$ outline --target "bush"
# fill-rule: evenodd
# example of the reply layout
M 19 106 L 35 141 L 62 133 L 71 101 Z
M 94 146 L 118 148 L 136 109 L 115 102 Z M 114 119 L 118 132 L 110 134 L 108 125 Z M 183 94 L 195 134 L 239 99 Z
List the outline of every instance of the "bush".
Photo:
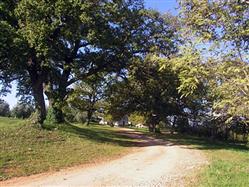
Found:
M 75 121 L 81 123 L 85 123 L 87 120 L 87 116 L 86 112 L 78 112 L 75 117 Z
M 0 116 L 7 117 L 10 115 L 10 111 L 9 104 L 5 101 L 0 99 Z
M 146 121 L 144 116 L 140 115 L 136 113 L 134 113 L 129 116 L 129 121 L 132 122 L 133 125 L 141 124 L 145 124 L 145 120 Z
M 55 110 L 51 107 L 49 107 L 47 113 L 46 118 L 44 122 L 46 124 L 53 124 L 57 123 L 57 121 L 54 111 Z
M 29 118 L 34 111 L 35 111 L 33 107 L 34 106 L 32 106 L 29 104 L 18 103 L 12 110 L 11 113 L 12 116 L 16 118 Z
M 65 106 L 64 108 L 63 106 L 63 113 L 66 121 L 74 123 L 72 122 L 76 122 L 75 115 L 76 117 L 77 112 L 78 111 L 73 108 L 69 106 Z

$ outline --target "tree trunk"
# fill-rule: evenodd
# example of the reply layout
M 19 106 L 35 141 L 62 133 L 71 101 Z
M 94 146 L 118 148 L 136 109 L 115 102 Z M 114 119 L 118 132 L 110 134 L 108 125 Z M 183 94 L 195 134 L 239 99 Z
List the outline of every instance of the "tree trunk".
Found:
M 147 121 L 148 126 L 149 128 L 149 132 L 157 133 L 155 132 L 157 132 L 156 126 L 159 122 L 158 118 L 155 116 L 151 115 Z
M 64 115 L 62 109 L 65 101 L 66 90 L 58 89 L 53 89 L 53 84 L 51 80 L 46 84 L 45 91 L 45 93 L 48 98 L 49 102 L 49 108 L 53 109 L 52 110 L 52 114 L 54 118 L 54 123 L 61 123 L 65 122 L 65 120 Z
M 225 141 L 227 141 L 229 137 L 229 133 L 228 135 L 229 132 L 228 127 L 229 126 L 225 125 L 225 129 L 224 136 Z
M 56 119 L 56 123 L 61 123 L 65 122 L 65 120 L 63 112 L 61 108 L 57 107 L 53 107 L 54 114 Z
M 44 97 L 43 93 L 44 93 L 43 85 L 46 75 L 45 71 L 41 70 L 41 69 L 37 61 L 34 50 L 32 53 L 32 56 L 27 63 L 28 65 L 28 70 L 31 82 L 32 92 L 34 98 L 35 104 L 36 114 L 37 114 L 36 118 L 34 122 L 42 125 L 46 117 L 46 109 Z
M 149 132 L 151 132 L 155 133 L 156 129 L 155 128 L 155 124 L 151 123 L 149 125 Z
M 42 81 L 38 81 L 36 82 L 32 82 L 32 89 L 35 102 L 35 107 L 37 116 L 36 116 L 37 118 L 35 122 L 38 122 L 39 124 L 43 124 L 44 121 L 46 117 L 46 109 L 44 97 L 43 92 L 43 85 Z
M 177 117 L 173 116 L 173 122 L 171 130 L 171 134 L 174 134 L 176 122 L 176 118 Z
M 91 109 L 87 111 L 87 125 L 90 125 L 90 122 L 92 118 L 93 113 Z

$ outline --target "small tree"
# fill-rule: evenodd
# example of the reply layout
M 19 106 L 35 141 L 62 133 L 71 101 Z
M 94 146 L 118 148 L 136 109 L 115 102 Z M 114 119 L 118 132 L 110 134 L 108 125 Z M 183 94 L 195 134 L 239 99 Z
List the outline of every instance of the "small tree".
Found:
M 10 111 L 9 104 L 5 101 L 0 99 L 0 116 L 2 116 L 6 117 L 10 115 Z
M 82 82 L 75 87 L 74 91 L 71 95 L 68 100 L 69 104 L 70 105 L 80 111 L 83 112 L 85 111 L 87 114 L 87 125 L 89 125 L 93 115 L 97 109 L 99 101 L 104 98 L 104 93 L 106 85 L 105 81 L 104 79 L 97 76 L 90 76 L 86 81 Z

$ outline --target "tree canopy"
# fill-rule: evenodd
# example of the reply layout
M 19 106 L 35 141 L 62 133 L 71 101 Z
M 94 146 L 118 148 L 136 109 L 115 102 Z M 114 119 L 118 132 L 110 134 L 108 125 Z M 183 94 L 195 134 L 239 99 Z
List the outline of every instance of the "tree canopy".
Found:
M 87 117 L 89 122 L 94 112 L 101 108 L 98 103 L 104 104 L 105 112 L 109 119 L 114 120 L 126 115 L 141 119 L 154 131 L 157 124 L 161 123 L 181 131 L 201 132 L 206 131 L 204 135 L 215 136 L 220 135 L 227 138 L 229 130 L 239 127 L 248 128 L 249 113 L 248 109 L 249 97 L 248 25 L 249 11 L 247 3 L 240 1 L 236 3 L 232 1 L 198 0 L 178 0 L 179 6 L 179 15 L 163 14 L 153 10 L 146 9 L 142 0 L 87 0 L 83 1 L 73 0 L 69 1 L 63 0 L 48 1 L 32 0 L 7 0 L 0 3 L 0 94 L 3 95 L 10 91 L 12 82 L 16 81 L 18 95 L 20 99 L 35 105 L 38 123 L 42 124 L 46 117 L 45 95 L 49 102 L 49 117 L 59 123 L 65 121 L 64 114 L 72 112 L 67 117 L 73 118 L 77 109 L 79 120 Z
M 4 56 L 0 58 L 5 67 L 1 69 L 2 79 L 6 84 L 14 80 L 18 80 L 18 91 L 24 95 L 33 95 L 38 113 L 38 120 L 41 124 L 45 118 L 45 106 L 43 92 L 48 97 L 50 105 L 54 110 L 58 122 L 63 121 L 63 115 L 61 109 L 65 103 L 63 102 L 67 97 L 71 90 L 70 86 L 79 80 L 83 80 L 90 75 L 103 71 L 108 72 L 119 73 L 123 68 L 135 58 L 140 58 L 145 54 L 158 48 L 162 49 L 166 48 L 172 50 L 170 46 L 175 44 L 170 40 L 164 40 L 174 35 L 167 23 L 161 18 L 159 13 L 145 9 L 142 1 L 134 0 L 129 0 L 107 1 L 103 0 L 93 1 L 66 1 L 62 0 L 50 1 L 36 1 L 26 0 L 18 1 L 10 0 L 1 3 L 1 29 L 5 30 L 1 34 L 1 52 Z

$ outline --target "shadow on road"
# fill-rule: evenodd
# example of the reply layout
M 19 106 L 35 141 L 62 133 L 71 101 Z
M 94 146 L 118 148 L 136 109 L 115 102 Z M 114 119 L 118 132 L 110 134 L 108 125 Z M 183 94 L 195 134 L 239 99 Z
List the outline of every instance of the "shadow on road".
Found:
M 202 138 L 198 137 L 181 134 L 171 134 L 167 132 L 163 132 L 162 134 L 154 134 L 139 132 L 135 130 L 131 129 L 121 128 L 116 129 L 113 131 L 103 128 L 104 129 L 91 127 L 89 128 L 83 128 L 73 125 L 69 124 L 64 126 L 62 130 L 76 135 L 82 138 L 86 138 L 101 143 L 112 143 L 120 145 L 126 147 L 136 147 L 159 146 L 157 145 L 166 146 L 171 146 L 175 145 L 184 146 L 185 148 L 192 149 L 206 150 L 223 149 L 243 151 L 247 151 L 249 150 L 247 146 L 243 144 L 236 144 L 227 142 L 223 142 L 210 140 L 206 138 Z
M 161 145 L 165 145 L 169 146 L 174 144 L 167 141 L 138 132 L 134 130 L 125 128 L 115 128 L 115 130 L 111 131 L 104 128 L 93 128 L 95 127 L 82 128 L 78 126 L 68 124 L 62 127 L 61 126 L 61 130 L 76 135 L 81 138 L 91 139 L 92 140 L 99 143 L 112 143 L 120 145 L 126 147 L 143 147 Z

